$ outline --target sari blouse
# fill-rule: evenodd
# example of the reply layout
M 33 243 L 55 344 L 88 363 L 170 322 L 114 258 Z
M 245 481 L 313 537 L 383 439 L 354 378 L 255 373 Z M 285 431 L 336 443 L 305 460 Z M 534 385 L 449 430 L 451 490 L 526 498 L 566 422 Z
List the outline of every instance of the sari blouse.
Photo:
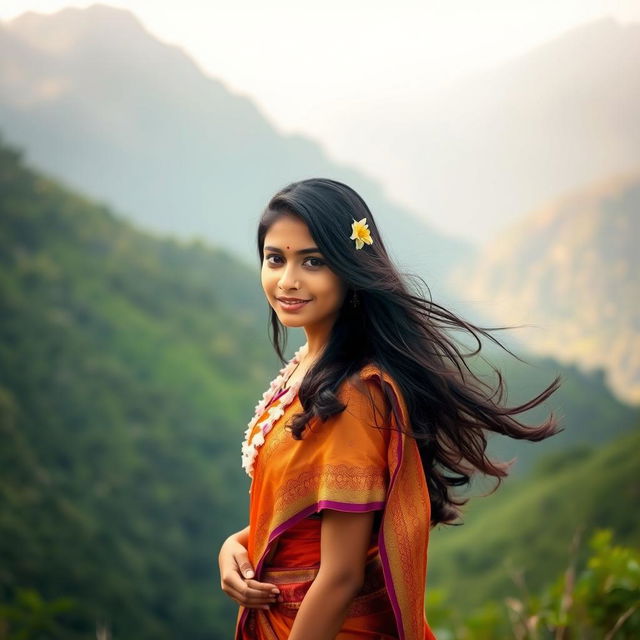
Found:
M 396 430 L 409 427 L 407 409 L 397 383 L 385 372 L 375 365 L 367 365 L 351 380 L 346 381 L 338 388 L 337 397 L 347 407 L 324 422 L 317 418 L 310 419 L 300 440 L 294 440 L 286 426 L 293 415 L 303 410 L 297 395 L 266 436 L 255 461 L 250 491 L 248 557 L 255 570 L 255 579 L 261 581 L 265 570 L 277 549 L 279 537 L 306 518 L 326 508 L 350 512 L 381 511 L 375 536 L 387 595 L 392 607 L 399 638 L 403 640 L 436 640 L 426 620 L 424 608 L 430 516 L 429 495 L 416 440 Z M 243 639 L 243 628 L 251 609 L 240 606 L 236 623 L 235 640 Z M 252 431 L 253 438 L 267 414 L 267 407 Z

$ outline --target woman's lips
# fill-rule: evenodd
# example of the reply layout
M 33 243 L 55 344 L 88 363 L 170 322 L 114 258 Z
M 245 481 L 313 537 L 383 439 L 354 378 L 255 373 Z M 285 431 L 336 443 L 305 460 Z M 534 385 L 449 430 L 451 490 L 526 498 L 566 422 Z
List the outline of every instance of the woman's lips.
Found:
M 307 300 L 296 302 L 288 302 L 279 298 L 278 301 L 281 307 L 282 308 L 287 311 L 296 311 L 303 308 L 311 300 Z

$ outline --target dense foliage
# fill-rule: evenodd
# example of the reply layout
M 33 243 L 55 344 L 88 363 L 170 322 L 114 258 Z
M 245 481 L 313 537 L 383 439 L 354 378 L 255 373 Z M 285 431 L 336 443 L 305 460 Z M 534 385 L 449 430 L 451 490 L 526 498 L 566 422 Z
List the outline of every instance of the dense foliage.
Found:
M 18 153 L 3 147 L 0 156 L 0 497 L 0 599 L 36 608 L 63 598 L 75 605 L 59 615 L 66 640 L 89 637 L 98 621 L 107 625 L 116 638 L 225 638 L 238 607 L 220 592 L 216 554 L 223 539 L 246 524 L 248 481 L 240 466 L 240 442 L 257 397 L 277 363 L 264 336 L 266 316 L 255 274 L 225 252 L 141 233 L 115 217 L 107 208 L 73 194 L 22 166 Z
M 469 611 L 488 600 L 507 597 L 513 593 L 512 576 L 525 573 L 530 589 L 536 591 L 544 587 L 558 570 L 566 565 L 567 556 L 575 531 L 582 530 L 587 536 L 599 528 L 612 528 L 621 544 L 640 547 L 640 523 L 637 517 L 640 506 L 640 491 L 637 480 L 637 472 L 640 467 L 640 423 L 635 423 L 635 429 L 605 446 L 592 450 L 581 448 L 551 455 L 540 461 L 532 473 L 516 481 L 507 481 L 497 492 L 488 497 L 477 497 L 471 501 L 462 527 L 433 530 L 430 545 L 428 582 L 432 587 L 445 589 L 453 598 L 459 611 Z M 586 562 L 586 550 L 580 549 L 578 560 Z
M 0 638 L 18 640 L 108 638 L 134 640 L 229 638 L 238 608 L 219 590 L 217 560 L 220 543 L 229 533 L 246 525 L 248 480 L 240 467 L 240 440 L 257 399 L 278 366 L 266 338 L 266 309 L 256 273 L 224 251 L 143 233 L 117 217 L 105 205 L 85 199 L 24 166 L 19 153 L 0 143 L 0 576 Z M 430 553 L 429 596 L 449 590 L 444 601 L 459 617 L 448 619 L 446 629 L 480 603 L 513 594 L 509 572 L 498 560 L 511 555 L 518 569 L 529 571 L 537 590 L 562 568 L 567 540 L 575 524 L 608 525 L 628 544 L 638 532 L 630 514 L 638 511 L 631 475 L 637 444 L 613 444 L 602 451 L 558 454 L 520 485 L 514 482 L 487 500 L 471 501 L 466 527 L 434 532 Z M 577 372 L 569 374 L 563 404 L 568 417 L 579 416 L 574 432 L 595 432 L 613 423 L 608 439 L 630 426 L 630 410 L 613 402 L 598 378 L 580 379 Z M 539 380 L 522 379 L 512 386 L 526 395 L 551 373 L 538 369 Z
M 565 570 L 538 592 L 532 593 L 523 576 L 517 576 L 513 589 L 514 593 L 500 601 L 488 600 L 472 615 L 463 620 L 455 612 L 453 608 L 444 605 L 445 593 L 438 589 L 431 594 L 428 605 L 432 612 L 431 619 L 437 621 L 440 628 L 437 634 L 439 640 L 494 640 L 498 638 L 513 638 L 518 640 L 631 640 L 640 637 L 640 549 L 613 544 L 613 535 L 611 529 L 599 529 L 594 532 L 588 541 L 589 554 L 584 564 L 576 560 L 581 547 L 582 533 L 579 529 L 573 539 L 571 556 Z

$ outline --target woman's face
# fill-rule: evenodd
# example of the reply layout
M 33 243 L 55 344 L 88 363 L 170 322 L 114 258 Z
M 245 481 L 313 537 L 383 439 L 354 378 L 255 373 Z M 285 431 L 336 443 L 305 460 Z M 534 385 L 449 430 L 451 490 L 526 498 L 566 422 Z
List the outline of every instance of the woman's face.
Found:
M 311 236 L 307 226 L 299 217 L 288 214 L 284 214 L 273 223 L 265 235 L 263 251 L 264 255 L 261 271 L 261 283 L 267 298 L 282 324 L 288 327 L 318 328 L 328 331 L 333 324 L 344 301 L 348 289 L 339 277 L 329 268 Z M 287 305 L 279 298 L 291 298 L 307 301 L 302 304 Z

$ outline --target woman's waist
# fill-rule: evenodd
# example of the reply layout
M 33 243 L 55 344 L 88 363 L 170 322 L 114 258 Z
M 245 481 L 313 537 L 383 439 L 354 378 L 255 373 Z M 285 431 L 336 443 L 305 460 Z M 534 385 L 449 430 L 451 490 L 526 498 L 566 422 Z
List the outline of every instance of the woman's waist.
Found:
M 280 611 L 294 617 L 306 593 L 317 576 L 320 568 L 319 566 L 297 567 L 264 566 L 260 577 L 260 581 L 276 584 L 280 590 L 282 602 L 276 603 Z M 363 585 L 354 598 L 347 613 L 348 616 L 364 615 L 386 610 L 390 605 L 386 588 L 380 556 L 377 552 L 366 559 Z
M 300 583 L 314 580 L 318 573 L 320 568 L 319 558 L 317 562 L 311 562 L 307 565 L 300 564 L 284 565 L 273 562 L 265 562 L 262 568 L 260 578 L 261 581 L 271 581 L 275 583 Z M 378 548 L 377 547 L 369 549 L 365 562 L 365 582 L 372 582 L 374 577 L 383 575 L 382 565 Z M 272 559 L 275 560 L 277 556 Z
M 321 558 L 321 521 L 310 521 L 305 519 L 280 535 L 276 540 L 273 548 L 269 551 L 264 563 L 265 569 L 269 568 L 290 569 L 311 569 L 319 567 Z M 366 557 L 366 561 L 369 561 L 378 554 L 378 548 L 377 535 L 372 535 Z

